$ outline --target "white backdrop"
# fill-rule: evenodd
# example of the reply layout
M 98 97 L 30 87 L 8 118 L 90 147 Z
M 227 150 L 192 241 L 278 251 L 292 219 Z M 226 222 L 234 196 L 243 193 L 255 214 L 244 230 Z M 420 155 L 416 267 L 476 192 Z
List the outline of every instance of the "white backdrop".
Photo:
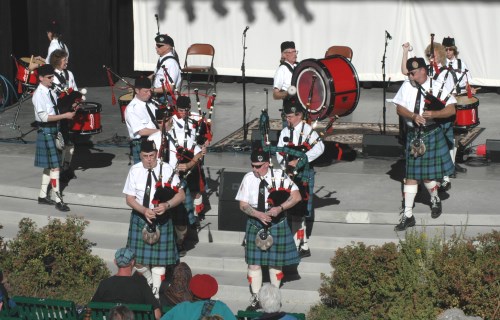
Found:
M 471 72 L 474 85 L 500 86 L 500 63 L 496 63 L 500 48 L 499 30 L 500 2 L 484 1 L 416 1 L 412 0 L 376 1 L 338 1 L 302 0 L 310 18 L 293 5 L 301 0 L 245 0 L 134 0 L 134 70 L 153 70 L 158 59 L 154 49 L 157 27 L 154 14 L 160 15 L 160 32 L 169 34 L 173 38 L 182 65 L 187 47 L 193 43 L 211 43 L 216 51 L 214 65 L 220 75 L 240 75 L 243 55 L 242 34 L 245 26 L 249 25 L 246 41 L 246 75 L 252 77 L 272 77 L 279 63 L 281 41 L 294 40 L 301 60 L 308 58 L 322 58 L 327 48 L 332 45 L 346 45 L 351 47 L 354 53 L 352 61 L 361 81 L 382 81 L 381 62 L 384 51 L 385 29 L 391 34 L 386 53 L 386 78 L 395 81 L 403 79 L 400 69 L 402 54 L 401 45 L 408 40 L 415 50 L 410 55 L 423 56 L 425 47 L 430 43 L 430 34 L 434 32 L 437 43 L 447 36 L 454 37 L 460 53 L 458 57 L 465 61 Z M 195 19 L 190 21 L 184 8 L 185 2 L 192 2 Z M 283 13 L 283 19 L 279 22 L 268 3 L 272 3 Z M 249 22 L 243 5 L 250 4 L 255 19 Z M 212 8 L 214 3 L 223 5 L 228 11 L 224 16 Z

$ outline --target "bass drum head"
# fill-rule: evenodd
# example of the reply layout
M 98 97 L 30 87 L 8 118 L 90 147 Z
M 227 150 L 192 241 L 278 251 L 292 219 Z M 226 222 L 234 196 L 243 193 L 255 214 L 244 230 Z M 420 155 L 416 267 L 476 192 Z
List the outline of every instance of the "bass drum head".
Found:
M 292 78 L 292 85 L 296 86 L 298 99 L 305 106 L 309 113 L 309 118 L 313 120 L 317 119 L 321 120 L 335 115 L 341 117 L 352 113 L 358 104 L 360 93 L 358 76 L 356 71 L 348 59 L 342 56 L 334 55 L 324 59 L 306 59 L 299 63 L 294 70 Z

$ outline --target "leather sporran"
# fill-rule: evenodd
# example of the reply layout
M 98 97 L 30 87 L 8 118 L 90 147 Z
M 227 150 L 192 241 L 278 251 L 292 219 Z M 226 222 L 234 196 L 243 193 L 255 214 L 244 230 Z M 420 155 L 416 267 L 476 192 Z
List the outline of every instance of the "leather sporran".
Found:
M 264 251 L 268 250 L 273 244 L 273 238 L 269 231 L 266 229 L 262 229 L 258 231 L 255 242 L 257 247 Z
M 55 140 L 55 144 L 57 149 L 61 151 L 64 149 L 65 145 L 63 136 L 61 132 L 57 132 L 57 134 Z
M 426 148 L 425 144 L 423 140 L 419 138 L 415 138 L 417 139 L 412 140 L 410 144 L 410 154 L 414 157 L 416 158 L 421 156 L 425 154 L 426 150 Z
M 152 226 L 148 224 L 146 224 L 143 229 L 142 232 L 142 237 L 144 242 L 150 245 L 152 245 L 158 242 L 160 237 L 160 229 L 158 228 L 154 225 Z

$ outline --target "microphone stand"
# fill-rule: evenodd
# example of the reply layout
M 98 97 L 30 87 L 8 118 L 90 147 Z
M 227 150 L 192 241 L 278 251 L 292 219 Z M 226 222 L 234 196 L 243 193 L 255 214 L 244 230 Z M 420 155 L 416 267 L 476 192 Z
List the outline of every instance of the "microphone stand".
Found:
M 248 129 L 246 122 L 246 88 L 245 67 L 245 55 L 247 47 L 246 46 L 246 32 L 248 29 L 246 28 L 243 33 L 243 56 L 241 68 L 242 74 L 243 97 L 243 139 L 246 143 L 247 139 Z
M 384 52 L 381 63 L 382 63 L 382 74 L 383 84 L 382 82 L 383 90 L 383 133 L 385 136 L 386 132 L 386 94 L 387 90 L 386 77 L 386 67 L 385 69 L 386 52 L 389 38 L 387 33 L 386 31 L 385 38 L 385 45 Z

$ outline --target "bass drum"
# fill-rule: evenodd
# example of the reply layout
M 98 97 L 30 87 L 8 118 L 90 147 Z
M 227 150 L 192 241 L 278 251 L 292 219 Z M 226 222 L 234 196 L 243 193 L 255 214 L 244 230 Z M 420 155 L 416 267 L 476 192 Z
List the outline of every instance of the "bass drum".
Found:
M 299 63 L 294 70 L 292 78 L 292 83 L 297 89 L 297 94 L 298 98 L 302 104 L 308 111 L 310 120 L 321 120 L 329 117 L 338 116 L 340 117 L 348 115 L 353 112 L 358 103 L 360 95 L 360 90 L 358 76 L 356 71 L 350 61 L 345 57 L 338 55 L 334 55 L 324 59 L 306 59 Z

